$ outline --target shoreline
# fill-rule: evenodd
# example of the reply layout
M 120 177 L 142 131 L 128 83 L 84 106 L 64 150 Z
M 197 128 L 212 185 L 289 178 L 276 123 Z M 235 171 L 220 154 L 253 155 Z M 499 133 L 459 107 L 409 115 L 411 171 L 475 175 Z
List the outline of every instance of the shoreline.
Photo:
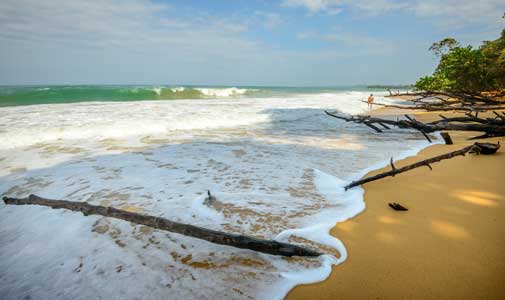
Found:
M 260 235 L 281 224 L 287 230 L 302 228 L 297 234 L 310 240 L 337 243 L 328 233 L 335 223 L 335 216 L 341 214 L 346 218 L 351 208 L 343 209 L 353 201 L 343 201 L 327 207 L 333 211 L 325 211 L 328 200 L 342 197 L 325 197 L 324 188 L 319 188 L 315 166 L 320 166 L 324 174 L 326 165 L 310 158 L 333 159 L 333 166 L 338 166 L 334 159 L 351 158 L 362 166 L 344 173 L 369 167 L 366 150 L 359 156 L 349 156 L 360 152 L 368 142 L 360 141 L 359 134 L 326 136 L 321 128 L 334 131 L 334 121 L 318 123 L 326 118 L 321 111 L 321 107 L 333 107 L 336 101 L 332 96 L 319 99 L 277 99 L 234 101 L 233 110 L 226 104 L 206 101 L 208 106 L 182 99 L 184 106 L 171 105 L 169 110 L 155 105 L 104 105 L 85 107 L 86 116 L 95 121 L 82 126 L 77 121 L 84 111 L 76 105 L 69 109 L 52 105 L 18 109 L 8 118 L 19 120 L 33 119 L 45 126 L 16 126 L 11 142 L 6 143 L 29 151 L 2 150 L 5 178 L 0 187 L 10 196 L 23 196 L 33 193 L 53 199 L 86 200 L 93 204 L 139 210 L 147 213 L 162 211 L 165 217 L 189 223 L 194 222 L 210 227 L 218 224 L 228 231 L 238 231 L 244 226 L 249 226 L 251 234 Z M 211 295 L 223 295 L 225 290 L 242 295 L 252 295 L 268 289 L 271 282 L 285 283 L 285 273 L 297 273 L 309 266 L 319 268 L 319 263 L 288 261 L 275 257 L 262 257 L 252 252 L 240 253 L 239 263 L 235 263 L 234 249 L 225 249 L 229 255 L 213 255 L 222 249 L 193 239 L 184 243 L 166 239 L 167 235 L 157 231 L 145 234 L 138 240 L 139 227 L 102 218 L 97 224 L 92 218 L 73 217 L 68 213 L 48 212 L 34 208 L 13 209 L 2 206 L 5 227 L 19 222 L 25 226 L 8 227 L 9 243 L 2 247 L 3 253 L 13 253 L 15 249 L 39 243 L 41 251 L 46 252 L 45 257 L 5 255 L 2 265 L 12 266 L 11 278 L 18 278 L 27 262 L 50 266 L 67 252 L 62 249 L 47 249 L 51 244 L 42 243 L 42 237 L 58 230 L 53 223 L 61 221 L 75 233 L 70 240 L 63 240 L 57 234 L 53 243 L 64 242 L 72 246 L 86 244 L 83 255 L 68 252 L 69 259 L 75 259 L 65 265 L 80 265 L 74 261 L 82 256 L 86 266 L 96 265 L 111 271 L 105 277 L 112 287 L 127 287 L 132 284 L 117 274 L 113 265 L 93 253 L 99 242 L 105 256 L 125 250 L 114 264 L 127 265 L 129 270 L 148 268 L 151 277 L 165 278 L 175 273 L 183 274 L 175 282 L 188 286 L 197 278 L 210 277 Z M 211 208 L 213 215 L 201 214 L 193 208 L 193 201 L 202 194 L 201 186 L 212 186 L 212 193 L 223 200 Z M 4 284 L 0 288 L 16 295 L 37 295 L 37 290 L 18 290 L 19 286 Z M 235 197 L 237 191 L 256 189 L 256 183 L 267 192 L 249 197 Z M 326 263 L 324 275 L 303 273 L 298 277 L 305 281 L 309 276 L 319 276 L 317 281 L 323 280 L 331 272 L 331 263 Z M 412 148 L 399 140 L 393 145 L 387 145 L 395 154 Z M 362 104 L 342 100 L 342 110 L 361 110 Z M 71 285 L 66 276 L 72 269 L 54 271 L 58 281 Z M 294 130 L 301 135 L 289 140 L 283 135 L 268 134 L 277 131 Z M 241 183 L 243 169 L 259 170 L 243 177 L 259 180 Z M 153 285 L 152 295 L 167 293 L 164 285 Z M 44 284 L 38 277 L 47 277 L 45 269 L 28 281 Z M 77 288 L 72 292 L 93 297 L 94 292 Z M 47 226 L 33 226 L 33 217 L 47 221 Z M 147 184 L 139 181 L 139 176 L 155 174 Z M 173 292 L 190 295 L 193 291 L 175 287 Z M 188 112 L 199 112 L 191 123 L 186 120 Z M 292 208 L 293 223 L 286 219 L 286 208 Z M 304 224 L 313 225 L 316 221 L 324 226 L 306 230 Z M 341 153 L 329 145 L 346 148 L 351 141 L 351 148 Z M 374 162 L 387 159 L 387 155 L 376 153 Z M 32 178 L 44 178 L 43 184 L 33 185 Z M 347 100 L 357 96 L 343 93 L 339 99 Z M 235 222 L 235 215 L 247 220 L 247 224 Z M 178 191 L 177 195 L 166 196 L 163 190 Z M 333 195 L 336 184 L 330 183 L 327 191 Z M 313 137 L 313 123 L 321 136 Z M 113 290 L 104 289 L 100 294 L 115 294 Z M 242 143 L 250 135 L 255 143 Z M 335 182 L 339 181 L 338 176 L 326 173 Z M 262 155 L 262 165 L 258 168 L 258 154 Z M 315 200 L 320 201 L 320 207 L 311 207 Z M 256 129 L 254 124 L 267 122 L 274 125 L 259 125 Z M 202 155 L 211 156 L 212 160 L 201 160 Z M 230 274 L 240 280 L 229 282 Z M 137 249 L 143 256 L 131 256 Z M 283 290 L 282 298 L 294 284 Z M 150 277 L 139 282 L 150 284 Z M 58 292 L 47 286 L 50 294 Z M 171 130 L 157 131 L 160 126 Z M 18 123 L 5 121 L 12 127 Z M 214 126 L 225 123 L 222 129 Z M 196 130 L 188 137 L 188 130 Z M 243 105 L 253 101 L 253 106 Z M 382 137 L 377 143 L 384 144 Z M 97 278 L 93 272 L 91 279 Z
M 433 172 L 426 168 L 419 168 L 393 178 L 389 177 L 363 186 L 366 207 L 363 212 L 349 220 L 335 225 L 329 233 L 343 242 L 347 249 L 348 259 L 342 263 L 333 267 L 330 276 L 322 282 L 297 286 L 286 295 L 286 299 L 455 299 L 501 299 L 505 294 L 505 288 L 499 280 L 505 276 L 505 243 L 499 238 L 505 235 L 505 222 L 503 218 L 505 211 L 505 188 L 500 184 L 505 176 L 505 171 L 499 167 L 505 165 L 505 155 L 502 148 L 497 154 L 459 157 L 433 165 Z M 473 142 L 465 140 L 472 134 L 465 132 L 450 132 L 455 145 L 434 144 L 424 148 L 416 154 L 396 161 L 397 167 L 423 159 L 458 149 Z M 409 212 L 395 212 L 388 207 L 388 202 L 398 202 L 410 208 Z M 399 110 L 382 108 L 372 112 L 373 115 L 397 115 Z M 436 118 L 437 113 L 413 112 L 420 119 L 427 120 Z M 369 176 L 388 169 L 389 165 L 367 173 Z M 504 142 L 503 138 L 485 139 L 486 142 Z

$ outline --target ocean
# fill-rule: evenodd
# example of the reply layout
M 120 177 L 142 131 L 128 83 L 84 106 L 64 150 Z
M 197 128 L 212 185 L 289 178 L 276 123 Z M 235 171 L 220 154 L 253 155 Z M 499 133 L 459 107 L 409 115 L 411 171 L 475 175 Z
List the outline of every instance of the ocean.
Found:
M 102 102 L 117 102 L 151 100 L 209 99 L 230 98 L 257 98 L 288 97 L 299 94 L 316 94 L 340 92 L 344 91 L 381 92 L 385 89 L 375 88 L 369 88 L 365 86 L 339 87 L 270 87 L 248 86 L 241 87 L 189 86 L 137 85 L 76 85 L 56 86 L 0 86 L 0 107 L 9 106 L 39 104 L 49 104 L 83 102 L 97 101 Z
M 94 299 L 99 298 L 146 299 L 282 299 L 295 284 L 321 281 L 329 275 L 332 266 L 344 262 L 347 256 L 345 243 L 329 235 L 329 230 L 337 223 L 353 217 L 365 209 L 362 188 L 342 189 L 345 184 L 362 176 L 370 170 L 386 165 L 391 156 L 397 159 L 414 154 L 428 144 L 423 136 L 415 131 L 392 130 L 380 135 L 365 127 L 325 116 L 324 109 L 351 114 L 367 112 L 367 104 L 360 102 L 373 92 L 377 102 L 391 103 L 384 92 L 363 87 L 317 88 L 257 87 L 153 86 L 25 86 L 27 87 L 0 87 L 0 194 L 22 198 L 32 193 L 48 198 L 82 201 L 134 211 L 232 233 L 244 234 L 314 247 L 328 254 L 315 258 L 284 258 L 228 247 L 107 218 L 39 207 L 23 207 L 0 205 L 0 269 L 3 273 L 0 292 L 7 299 L 29 297 L 40 299 Z M 210 205 L 203 201 L 209 190 L 218 199 Z

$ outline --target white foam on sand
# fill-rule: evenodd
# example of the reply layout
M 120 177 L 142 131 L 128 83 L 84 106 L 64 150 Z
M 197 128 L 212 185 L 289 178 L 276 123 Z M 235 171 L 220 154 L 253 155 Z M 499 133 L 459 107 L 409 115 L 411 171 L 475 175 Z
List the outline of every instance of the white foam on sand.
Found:
M 327 117 L 322 111 L 337 109 L 349 113 L 365 111 L 367 105 L 360 100 L 367 93 L 346 93 L 299 95 L 293 98 L 188 100 L 163 102 L 149 101 L 121 103 L 84 103 L 0 108 L 0 193 L 21 198 L 33 192 L 44 197 L 80 201 L 132 210 L 212 229 L 295 243 L 309 247 L 334 248 L 338 256 L 327 254 L 318 258 L 290 259 L 222 246 L 175 234 L 150 229 L 118 220 L 41 207 L 0 205 L 0 269 L 2 273 L 0 292 L 4 299 L 30 297 L 39 299 L 93 299 L 97 298 L 150 299 L 250 299 L 282 299 L 295 284 L 318 282 L 330 274 L 332 265 L 341 263 L 348 257 L 344 244 L 328 232 L 337 223 L 353 217 L 364 209 L 363 190 L 359 187 L 344 191 L 344 186 L 372 168 L 386 165 L 391 155 L 398 159 L 413 154 L 428 144 L 419 133 L 394 130 L 385 134 L 372 133 L 368 128 Z M 210 203 L 205 201 L 208 189 L 217 200 Z

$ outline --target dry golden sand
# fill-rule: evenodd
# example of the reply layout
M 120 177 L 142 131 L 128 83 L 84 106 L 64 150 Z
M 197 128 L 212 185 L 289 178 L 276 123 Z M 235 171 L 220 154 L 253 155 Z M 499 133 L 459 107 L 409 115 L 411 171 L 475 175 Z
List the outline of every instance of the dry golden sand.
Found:
M 494 155 L 468 155 L 433 164 L 433 172 L 425 167 L 364 185 L 366 210 L 358 216 L 346 222 L 340 223 L 331 230 L 331 234 L 340 239 L 347 246 L 348 258 L 343 264 L 334 267 L 330 277 L 322 283 L 298 286 L 285 297 L 290 300 L 303 299 L 505 299 L 505 147 Z M 465 140 L 470 134 L 462 132 L 451 132 L 455 145 L 434 145 L 422 151 L 417 155 L 396 163 L 396 167 L 461 148 L 472 142 Z M 398 212 L 388 208 L 388 202 L 398 202 L 409 208 L 409 212 Z M 505 138 L 486 139 L 491 143 L 499 141 L 505 146 Z M 417 118 L 433 118 L 429 114 Z

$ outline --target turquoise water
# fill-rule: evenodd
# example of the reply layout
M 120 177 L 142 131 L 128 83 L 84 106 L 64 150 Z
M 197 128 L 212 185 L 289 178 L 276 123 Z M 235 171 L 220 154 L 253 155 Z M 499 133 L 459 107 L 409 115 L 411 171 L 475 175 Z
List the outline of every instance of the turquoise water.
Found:
M 107 102 L 116 101 L 168 100 L 187 99 L 243 98 L 289 97 L 291 95 L 307 94 L 328 93 L 347 91 L 385 91 L 381 89 L 370 89 L 365 86 L 327 87 L 268 87 L 246 86 L 231 87 L 223 86 L 178 86 L 146 85 L 67 85 L 60 86 L 6 86 L 0 87 L 0 107 L 39 104 L 66 103 L 96 101 L 103 101 Z

